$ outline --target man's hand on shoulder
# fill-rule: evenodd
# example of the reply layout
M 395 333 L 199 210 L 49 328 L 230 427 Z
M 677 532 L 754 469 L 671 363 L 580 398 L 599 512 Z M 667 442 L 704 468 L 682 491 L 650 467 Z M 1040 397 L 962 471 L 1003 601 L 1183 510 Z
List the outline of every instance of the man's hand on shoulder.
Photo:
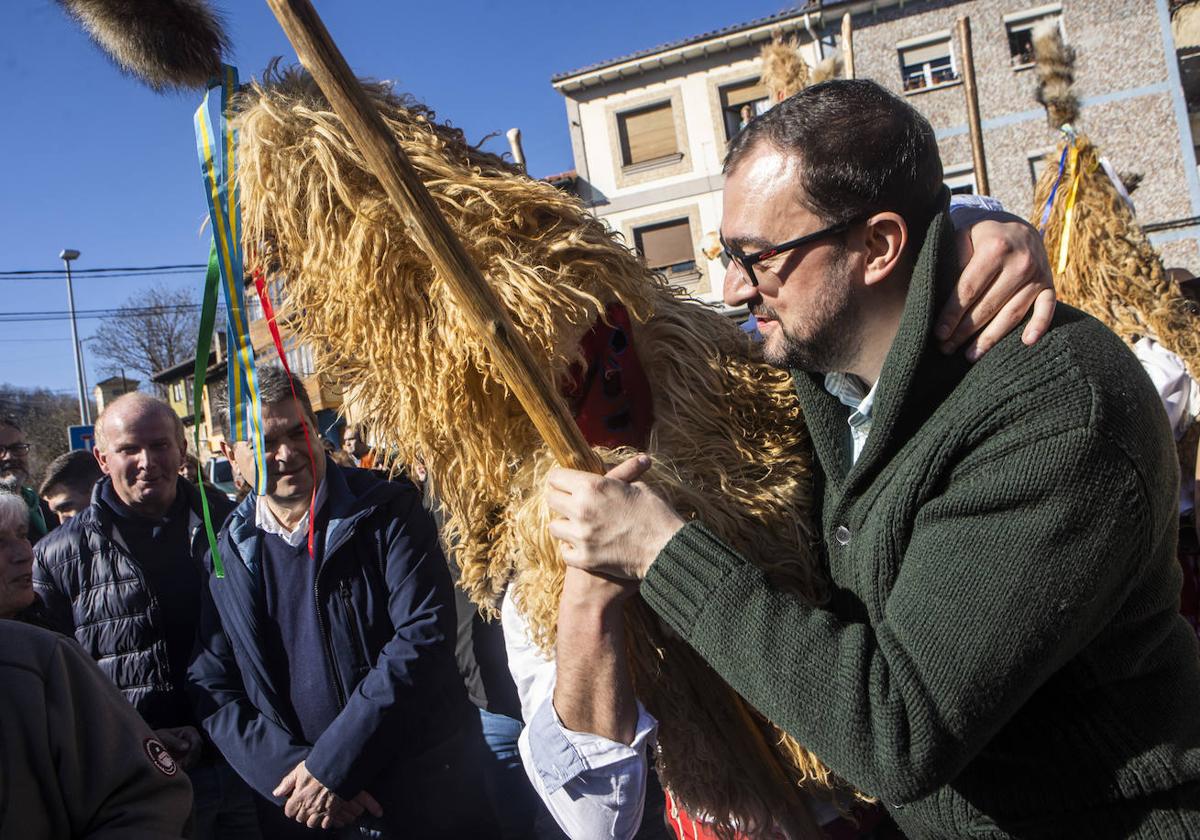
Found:
M 975 361 L 1018 325 L 1032 309 L 1033 314 L 1022 335 L 1025 345 L 1034 344 L 1049 328 L 1054 311 L 1056 298 L 1049 262 L 1041 237 L 1033 227 L 1018 217 L 1006 213 L 972 211 L 970 218 L 977 219 L 956 230 L 956 243 L 962 270 L 959 280 L 939 316 L 934 332 L 944 353 L 953 353 L 975 336 L 966 347 L 967 358 Z
M 644 483 L 637 481 L 650 467 L 649 456 L 638 455 L 613 468 L 604 476 L 558 468 L 549 473 L 546 500 L 551 511 L 561 517 L 550 522 L 550 534 L 560 541 L 562 556 L 568 565 L 601 575 L 630 580 L 642 579 L 659 552 L 685 523 L 666 503 Z

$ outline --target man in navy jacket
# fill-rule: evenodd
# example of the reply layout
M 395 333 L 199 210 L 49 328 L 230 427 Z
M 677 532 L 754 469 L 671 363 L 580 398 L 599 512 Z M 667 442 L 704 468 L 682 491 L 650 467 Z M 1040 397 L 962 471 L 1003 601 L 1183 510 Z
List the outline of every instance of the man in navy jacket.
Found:
M 307 836 L 310 830 L 356 826 L 370 837 L 462 837 L 487 832 L 474 805 L 478 792 L 477 724 L 454 663 L 455 617 L 450 578 L 431 517 L 423 510 L 418 491 L 408 483 L 384 482 L 364 471 L 340 467 L 325 458 L 317 436 L 315 418 L 302 383 L 277 368 L 259 367 L 267 493 L 249 495 L 229 518 L 218 539 L 224 575 L 210 574 L 202 616 L 201 649 L 191 667 L 192 688 L 205 730 L 249 785 L 281 807 L 263 813 L 269 836 Z M 253 443 L 241 440 L 223 446 L 247 477 L 255 475 Z M 213 415 L 226 428 L 229 408 L 219 396 Z

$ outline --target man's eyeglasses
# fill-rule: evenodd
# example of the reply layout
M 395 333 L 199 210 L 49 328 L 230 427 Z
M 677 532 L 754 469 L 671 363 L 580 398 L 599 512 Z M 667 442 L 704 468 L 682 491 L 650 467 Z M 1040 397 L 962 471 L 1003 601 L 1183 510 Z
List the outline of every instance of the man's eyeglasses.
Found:
M 28 453 L 30 450 L 30 444 L 26 443 L 18 443 L 7 446 L 0 444 L 0 455 L 20 455 Z
M 720 235 L 719 240 L 725 254 L 729 259 L 742 267 L 753 287 L 758 287 L 759 283 L 753 269 L 754 265 L 767 259 L 826 237 L 843 232 L 855 223 L 857 219 L 851 219 L 836 224 L 799 238 L 775 245 L 750 254 L 746 254 L 730 245 Z

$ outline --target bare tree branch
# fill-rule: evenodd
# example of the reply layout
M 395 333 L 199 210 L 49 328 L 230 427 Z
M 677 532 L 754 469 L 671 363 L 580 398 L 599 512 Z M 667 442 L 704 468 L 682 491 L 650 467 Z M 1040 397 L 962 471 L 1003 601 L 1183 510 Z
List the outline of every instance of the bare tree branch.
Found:
M 127 300 L 115 315 L 103 321 L 95 335 L 93 346 L 95 354 L 106 362 L 102 368 L 106 374 L 113 375 L 137 373 L 160 396 L 166 396 L 166 387 L 150 381 L 153 374 L 193 357 L 199 324 L 199 314 L 196 308 L 196 300 L 185 290 L 156 286 Z

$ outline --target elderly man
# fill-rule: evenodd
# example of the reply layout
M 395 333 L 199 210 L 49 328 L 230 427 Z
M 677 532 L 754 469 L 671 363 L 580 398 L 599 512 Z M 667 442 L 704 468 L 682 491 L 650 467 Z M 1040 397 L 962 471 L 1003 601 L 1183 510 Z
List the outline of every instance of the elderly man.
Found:
M 407 483 L 382 481 L 368 472 L 331 463 L 321 447 L 316 420 L 303 383 L 276 367 L 258 368 L 266 481 L 265 495 L 250 494 L 236 509 L 218 538 L 224 577 L 209 576 L 200 655 L 192 666 L 193 687 L 206 731 L 247 781 L 280 807 L 264 811 L 264 829 L 272 838 L 305 837 L 340 828 L 347 836 L 441 838 L 490 836 L 478 767 L 478 723 L 454 663 L 455 617 L 450 578 L 433 523 L 416 489 Z M 222 445 L 247 479 L 255 475 L 255 443 L 240 440 Z M 217 424 L 228 426 L 229 408 L 224 392 L 214 401 Z
M 727 156 L 723 237 L 731 260 L 724 290 L 729 304 L 746 304 L 757 315 L 768 361 L 792 370 L 823 478 L 818 520 L 833 586 L 830 603 L 817 608 L 775 588 L 763 573 L 696 521 L 686 523 L 637 479 L 648 463 L 644 455 L 620 465 L 608 479 L 560 469 L 551 475 L 548 503 L 562 517 L 551 527 L 571 567 L 632 581 L 648 604 L 756 708 L 823 758 L 839 777 L 883 801 L 908 837 L 1200 837 L 1200 715 L 1200 663 L 1193 634 L 1177 614 L 1181 576 L 1174 560 L 1178 472 L 1167 422 L 1149 381 L 1128 349 L 1095 320 L 1061 306 L 1048 333 L 1032 348 L 1009 335 L 975 365 L 937 353 L 934 314 L 952 286 L 952 256 L 940 162 L 932 129 L 910 106 L 868 81 L 839 81 L 808 88 L 753 122 L 734 142 Z M 575 681 L 554 695 L 563 724 L 596 719 L 622 740 L 633 732 L 637 706 L 619 681 L 586 695 Z M 592 586 L 592 614 L 603 614 L 629 594 L 629 585 Z
M 19 495 L 27 504 L 29 520 L 28 537 L 34 544 L 46 534 L 54 522 L 51 512 L 40 499 L 36 491 L 28 484 L 30 476 L 28 462 L 30 447 L 21 428 L 12 416 L 0 416 L 0 490 Z
M 178 474 L 184 451 L 183 424 L 165 402 L 134 392 L 111 402 L 97 420 L 95 457 L 105 477 L 94 487 L 91 504 L 35 547 L 34 585 L 56 630 L 75 637 L 134 706 L 192 778 L 196 804 L 196 836 L 200 838 L 256 838 L 258 834 L 251 794 L 201 734 L 185 688 L 188 665 L 196 642 L 203 574 L 199 559 L 205 542 L 199 491 Z M 218 522 L 229 512 L 227 507 L 212 510 Z
M 80 449 L 58 456 L 48 465 L 39 492 L 41 498 L 61 523 L 77 515 L 90 505 L 93 488 L 103 475 L 94 454 Z

